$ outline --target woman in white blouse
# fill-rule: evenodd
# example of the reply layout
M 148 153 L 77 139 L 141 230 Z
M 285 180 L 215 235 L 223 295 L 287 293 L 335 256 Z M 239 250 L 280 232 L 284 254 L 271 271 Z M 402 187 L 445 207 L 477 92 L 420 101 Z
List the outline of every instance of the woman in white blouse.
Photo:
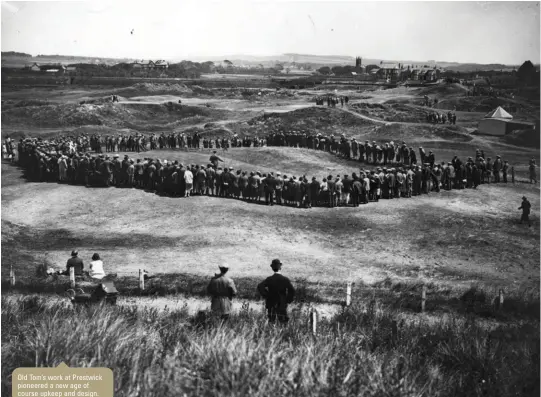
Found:
M 92 257 L 92 261 L 90 263 L 90 271 L 89 273 L 92 278 L 97 279 L 101 279 L 106 276 L 103 267 L 103 263 L 100 259 L 99 253 L 95 253 Z

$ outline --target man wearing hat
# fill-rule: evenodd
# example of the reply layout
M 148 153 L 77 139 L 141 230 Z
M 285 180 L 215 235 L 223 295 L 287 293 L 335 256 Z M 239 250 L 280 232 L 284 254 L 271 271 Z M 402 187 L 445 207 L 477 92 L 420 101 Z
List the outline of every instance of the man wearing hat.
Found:
M 105 156 L 105 159 L 101 162 L 99 167 L 105 186 L 109 186 L 111 182 L 112 173 L 113 165 L 110 160 L 109 156 Z
M 120 155 L 116 154 L 113 157 L 112 165 L 113 177 L 112 183 L 116 186 L 120 186 L 121 182 L 121 176 L 122 164 L 120 160 L 119 161 L 119 156 Z
M 531 227 L 531 223 L 529 219 L 529 217 L 531 206 L 530 202 L 529 202 L 525 196 L 523 196 L 522 199 L 522 203 L 520 207 L 517 209 L 522 209 L 522 216 L 520 222 L 521 225 L 524 221 L 528 222 L 529 227 Z
M 67 260 L 66 272 L 63 274 L 69 275 L 70 270 L 73 266 L 75 276 L 83 276 L 84 266 L 83 260 L 82 259 L 78 257 L 78 251 L 74 249 L 71 253 L 71 258 Z
M 213 153 L 210 157 L 210 162 L 213 166 L 216 171 L 218 164 L 218 162 L 223 162 L 223 161 L 220 157 L 216 155 L 216 151 L 213 151 Z
M 279 259 L 272 260 L 271 267 L 274 272 L 274 274 L 266 279 L 258 285 L 257 289 L 266 302 L 266 307 L 268 314 L 268 319 L 270 323 L 275 323 L 276 319 L 282 324 L 286 324 L 289 320 L 287 313 L 287 305 L 293 301 L 295 294 L 295 290 L 289 279 L 281 274 L 282 264 Z
M 211 310 L 213 315 L 220 316 L 222 320 L 227 320 L 231 314 L 232 308 L 232 298 L 238 293 L 233 280 L 226 275 L 229 270 L 229 264 L 222 264 L 217 267 L 219 267 L 220 273 L 214 276 L 207 287 L 207 292 L 211 297 Z

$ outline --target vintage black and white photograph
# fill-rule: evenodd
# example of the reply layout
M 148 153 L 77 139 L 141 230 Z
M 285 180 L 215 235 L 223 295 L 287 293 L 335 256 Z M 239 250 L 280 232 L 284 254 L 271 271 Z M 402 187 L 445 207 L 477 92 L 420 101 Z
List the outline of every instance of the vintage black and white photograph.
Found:
M 540 2 L 472 1 L 316 1 L 102 0 L 96 1 L 1 1 L 1 395 L 23 397 L 181 397 L 196 396 L 525 397 L 540 396 Z M 113 378 L 108 393 L 74 381 L 103 381 L 97 371 Z

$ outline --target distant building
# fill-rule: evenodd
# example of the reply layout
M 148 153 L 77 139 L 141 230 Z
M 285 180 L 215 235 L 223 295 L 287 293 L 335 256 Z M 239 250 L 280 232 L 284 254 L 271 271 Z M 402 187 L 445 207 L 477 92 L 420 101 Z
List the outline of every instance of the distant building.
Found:
M 534 124 L 530 123 L 513 120 L 513 116 L 506 111 L 501 107 L 498 108 L 486 115 L 484 119 L 479 122 L 478 127 L 478 132 L 482 134 L 501 136 L 508 134 L 514 130 L 521 130 L 534 129 Z
M 360 57 L 356 57 L 355 72 L 351 72 L 354 73 L 357 75 L 360 75 L 365 73 L 366 72 L 366 68 L 362 65 L 362 58 Z
M 23 70 L 32 71 L 40 71 L 40 67 L 37 63 L 33 62 L 35 63 L 28 63 L 24 65 Z
M 159 60 L 154 62 L 153 61 L 154 67 L 154 69 L 161 70 L 166 70 L 168 67 L 168 63 L 163 60 Z
M 441 76 L 441 70 L 437 68 L 415 68 L 411 70 L 411 75 L 408 77 L 412 80 L 422 81 L 426 81 L 430 82 L 439 80 Z
M 66 70 L 66 66 L 59 64 L 47 64 L 45 65 L 40 65 L 39 67 L 41 72 L 49 73 L 64 74 Z
M 155 61 L 149 60 L 140 60 L 142 61 L 138 61 L 131 63 L 132 68 L 138 70 L 146 71 L 155 70 L 164 70 L 168 68 L 168 63 L 162 60 Z
M 400 64 L 388 63 L 381 63 L 378 70 L 377 69 L 376 75 L 378 79 L 382 79 L 392 81 L 398 81 L 401 71 Z

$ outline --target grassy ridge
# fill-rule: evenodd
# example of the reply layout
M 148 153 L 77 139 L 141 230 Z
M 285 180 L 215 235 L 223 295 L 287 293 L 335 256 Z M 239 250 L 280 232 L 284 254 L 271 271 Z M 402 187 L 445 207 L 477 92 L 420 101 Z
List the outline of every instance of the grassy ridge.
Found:
M 294 317 L 288 327 L 281 329 L 267 326 L 262 315 L 247 307 L 224 325 L 188 315 L 186 310 L 160 312 L 152 310 L 140 311 L 124 308 L 106 308 L 76 309 L 62 305 L 46 306 L 43 298 L 29 296 L 18 300 L 2 301 L 2 394 L 8 395 L 10 391 L 10 374 L 16 367 L 55 366 L 63 361 L 72 366 L 91 366 L 110 367 L 115 371 L 115 396 L 167 396 L 172 395 L 205 396 L 284 395 L 307 396 L 484 396 L 539 396 L 539 326 L 525 325 L 487 330 L 471 316 L 465 320 L 455 317 L 428 322 L 423 320 L 406 323 L 396 321 L 396 311 L 372 302 L 365 306 L 356 304 L 329 321 L 321 320 L 317 339 L 309 333 L 305 318 Z

